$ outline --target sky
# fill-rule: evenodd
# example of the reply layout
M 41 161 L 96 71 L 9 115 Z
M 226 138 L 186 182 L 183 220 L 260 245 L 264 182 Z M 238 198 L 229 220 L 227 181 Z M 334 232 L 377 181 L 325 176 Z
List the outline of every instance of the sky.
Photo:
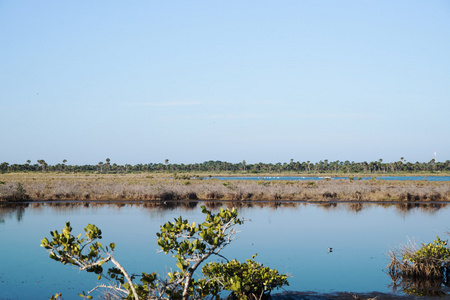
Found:
M 117 164 L 160 163 L 199 163 L 210 160 L 256 163 L 303 161 L 397 161 L 402 157 L 411 162 L 429 162 L 436 149 L 438 161 L 450 160 L 450 1 L 388 0 L 301 0 L 155 1 L 151 0 L 115 1 L 0 0 L 0 162 L 21 163 L 43 159 L 51 165 L 66 159 L 68 164 L 95 164 L 108 158 Z

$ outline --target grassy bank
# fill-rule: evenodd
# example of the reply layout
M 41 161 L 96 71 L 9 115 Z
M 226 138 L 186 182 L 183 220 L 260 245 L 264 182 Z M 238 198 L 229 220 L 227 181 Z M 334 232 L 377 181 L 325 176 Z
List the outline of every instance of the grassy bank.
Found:
M 265 201 L 283 201 L 290 200 L 328 202 L 341 201 L 349 201 L 362 202 L 366 201 L 389 202 L 450 202 L 450 182 L 414 181 L 356 180 L 286 181 L 210 180 L 189 179 L 187 175 L 180 176 L 176 179 L 166 174 L 151 174 L 147 173 L 137 174 L 69 174 L 53 172 L 54 173 L 16 173 L 0 174 L 0 201 L 20 201 L 24 200 L 33 201 L 62 200 L 127 200 L 160 201 L 173 200 L 198 200 Z

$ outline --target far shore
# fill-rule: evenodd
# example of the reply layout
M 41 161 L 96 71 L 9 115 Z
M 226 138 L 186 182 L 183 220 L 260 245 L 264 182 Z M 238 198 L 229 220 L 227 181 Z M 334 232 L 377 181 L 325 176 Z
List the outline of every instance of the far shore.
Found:
M 191 174 L 148 173 L 132 174 L 116 174 L 72 173 L 48 172 L 50 173 L 12 173 L 0 174 L 0 201 L 7 202 L 34 201 L 166 201 L 174 200 L 179 201 L 189 200 L 248 201 L 291 201 L 314 202 L 408 202 L 443 203 L 450 202 L 450 181 L 405 180 L 407 181 L 367 179 L 358 181 L 358 177 L 367 177 L 388 176 L 383 174 L 333 175 L 351 177 L 352 180 L 331 178 L 327 180 L 221 180 L 215 179 L 201 180 L 202 176 Z M 391 174 L 395 176 L 432 176 L 437 174 Z M 293 174 L 270 174 L 270 177 L 279 177 L 294 176 Z M 251 174 L 250 176 L 265 177 L 265 174 Z M 226 174 L 211 174 L 211 176 L 223 176 Z M 307 173 L 306 177 L 318 177 Z M 327 174 L 320 174 L 321 177 L 327 177 Z

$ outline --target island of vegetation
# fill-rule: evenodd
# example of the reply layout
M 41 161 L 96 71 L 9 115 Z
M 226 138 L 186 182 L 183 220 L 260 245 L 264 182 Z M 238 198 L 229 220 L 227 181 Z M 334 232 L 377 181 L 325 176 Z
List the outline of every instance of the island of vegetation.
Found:
M 426 179 L 435 176 L 450 176 L 450 160 L 443 163 L 432 161 L 425 163 L 409 163 L 402 159 L 394 163 L 383 163 L 381 159 L 374 162 L 329 162 L 325 160 L 317 163 L 305 162 L 297 162 L 270 164 L 248 164 L 244 161 L 236 164 L 218 161 L 210 161 L 199 164 L 170 164 L 167 158 L 164 164 L 154 164 L 120 165 L 112 163 L 108 157 L 105 163 L 100 162 L 96 165 L 68 165 L 65 159 L 61 164 L 49 165 L 43 160 L 38 160 L 36 164 L 9 164 L 5 162 L 0 165 L 0 201 L 16 202 L 21 201 L 184 201 L 195 200 L 222 201 L 290 201 L 325 202 L 450 202 L 450 181 L 432 181 Z M 423 180 L 381 180 L 376 178 L 387 176 L 422 176 Z M 281 180 L 288 176 L 305 177 L 300 180 Z M 244 180 L 248 176 L 258 177 L 255 180 Z M 236 180 L 237 175 L 243 179 Z

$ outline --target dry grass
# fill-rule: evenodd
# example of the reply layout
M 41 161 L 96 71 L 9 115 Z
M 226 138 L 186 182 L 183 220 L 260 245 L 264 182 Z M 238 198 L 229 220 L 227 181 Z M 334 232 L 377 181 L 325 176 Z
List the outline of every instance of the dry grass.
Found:
M 445 262 L 432 259 L 426 259 L 422 258 L 420 262 L 412 263 L 408 260 L 404 259 L 399 259 L 399 256 L 407 255 L 414 258 L 416 249 L 410 248 L 405 247 L 401 252 L 400 250 L 401 255 L 397 251 L 391 250 L 388 254 L 391 260 L 390 264 L 388 266 L 389 274 L 394 278 L 400 277 L 411 278 L 421 278 L 429 280 L 432 279 L 438 279 L 443 277 L 446 269 L 441 265 L 446 263 Z
M 259 201 L 284 201 L 288 200 L 301 201 L 330 202 L 348 201 L 353 202 L 398 202 L 409 204 L 420 202 L 430 203 L 450 201 L 450 182 L 414 181 L 359 180 L 352 181 L 346 180 L 312 181 L 267 181 L 233 180 L 228 181 L 211 179 L 207 180 L 178 180 L 166 177 L 143 174 L 129 174 L 125 175 L 111 174 L 74 174 L 52 173 L 37 174 L 25 173 L 15 173 L 11 174 L 0 174 L 0 194 L 0 201 L 12 200 L 17 191 L 17 184 L 21 182 L 28 198 L 35 201 L 56 200 L 131 200 L 154 201 L 181 200 L 198 200 Z

